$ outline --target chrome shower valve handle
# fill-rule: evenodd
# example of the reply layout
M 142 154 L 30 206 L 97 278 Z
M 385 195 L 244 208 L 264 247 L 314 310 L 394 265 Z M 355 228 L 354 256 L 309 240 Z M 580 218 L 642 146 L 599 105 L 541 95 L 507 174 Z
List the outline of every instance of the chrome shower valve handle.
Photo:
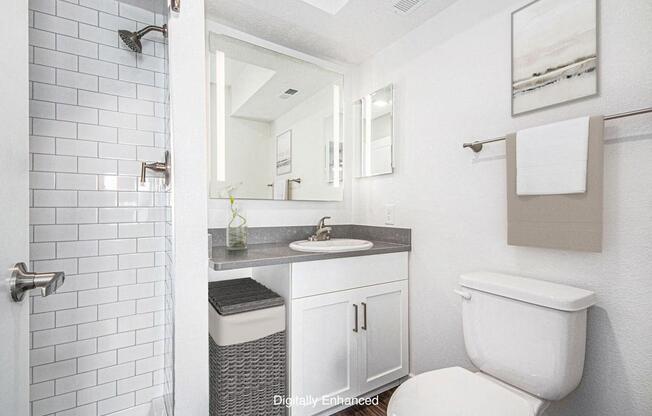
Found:
M 24 297 L 26 291 L 40 287 L 42 296 L 48 296 L 56 292 L 57 289 L 62 286 L 65 280 L 65 272 L 47 272 L 39 273 L 27 271 L 25 263 L 16 263 L 13 269 L 10 281 L 10 288 L 12 299 L 16 302 L 20 302 Z
M 165 186 L 169 186 L 170 182 L 170 170 L 171 166 L 170 155 L 169 151 L 165 151 L 165 162 L 142 162 L 141 166 L 140 183 L 144 184 L 146 180 L 146 175 L 148 169 L 155 172 L 163 173 L 165 182 Z

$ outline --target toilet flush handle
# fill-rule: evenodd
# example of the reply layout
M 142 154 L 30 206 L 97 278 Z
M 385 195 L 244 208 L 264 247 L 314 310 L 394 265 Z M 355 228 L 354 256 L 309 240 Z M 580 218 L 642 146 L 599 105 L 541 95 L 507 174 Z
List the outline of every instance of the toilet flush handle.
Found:
M 456 289 L 453 291 L 467 301 L 471 299 L 471 294 L 468 292 L 462 290 Z

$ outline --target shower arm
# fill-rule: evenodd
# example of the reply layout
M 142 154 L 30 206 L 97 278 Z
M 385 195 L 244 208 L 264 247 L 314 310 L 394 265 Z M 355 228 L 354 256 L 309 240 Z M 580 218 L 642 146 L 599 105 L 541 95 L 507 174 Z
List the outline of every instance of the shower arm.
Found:
M 167 37 L 167 25 L 163 24 L 165 25 L 161 26 L 150 25 L 136 32 L 137 36 L 140 38 L 151 31 L 155 31 L 160 32 L 165 36 L 163 37 Z

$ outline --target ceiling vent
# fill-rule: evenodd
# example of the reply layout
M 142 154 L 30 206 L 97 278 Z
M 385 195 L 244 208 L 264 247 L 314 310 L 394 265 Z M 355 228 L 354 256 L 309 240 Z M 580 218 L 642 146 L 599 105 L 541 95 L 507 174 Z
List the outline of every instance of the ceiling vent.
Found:
M 393 0 L 392 5 L 393 3 L 393 9 L 395 13 L 405 15 L 411 14 L 413 12 L 419 7 L 428 0 Z
M 293 96 L 298 93 L 298 90 L 290 88 L 291 89 L 288 89 L 279 96 L 279 98 L 283 99 L 287 99 Z

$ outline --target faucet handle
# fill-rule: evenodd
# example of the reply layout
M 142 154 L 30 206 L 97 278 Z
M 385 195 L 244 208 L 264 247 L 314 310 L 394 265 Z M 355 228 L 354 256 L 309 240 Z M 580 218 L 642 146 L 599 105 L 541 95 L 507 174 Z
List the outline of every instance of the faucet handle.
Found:
M 65 272 L 47 272 L 37 273 L 27 271 L 25 263 L 16 263 L 13 269 L 10 281 L 10 289 L 12 297 L 15 302 L 20 302 L 23 298 L 26 291 L 37 288 L 41 289 L 42 296 L 48 296 L 54 293 L 65 281 Z
M 141 162 L 140 184 L 144 184 L 146 180 L 146 172 L 148 169 L 156 172 L 163 173 L 164 180 L 165 182 L 165 186 L 169 186 L 170 181 L 171 169 L 170 153 L 167 150 L 165 153 L 165 162 Z

